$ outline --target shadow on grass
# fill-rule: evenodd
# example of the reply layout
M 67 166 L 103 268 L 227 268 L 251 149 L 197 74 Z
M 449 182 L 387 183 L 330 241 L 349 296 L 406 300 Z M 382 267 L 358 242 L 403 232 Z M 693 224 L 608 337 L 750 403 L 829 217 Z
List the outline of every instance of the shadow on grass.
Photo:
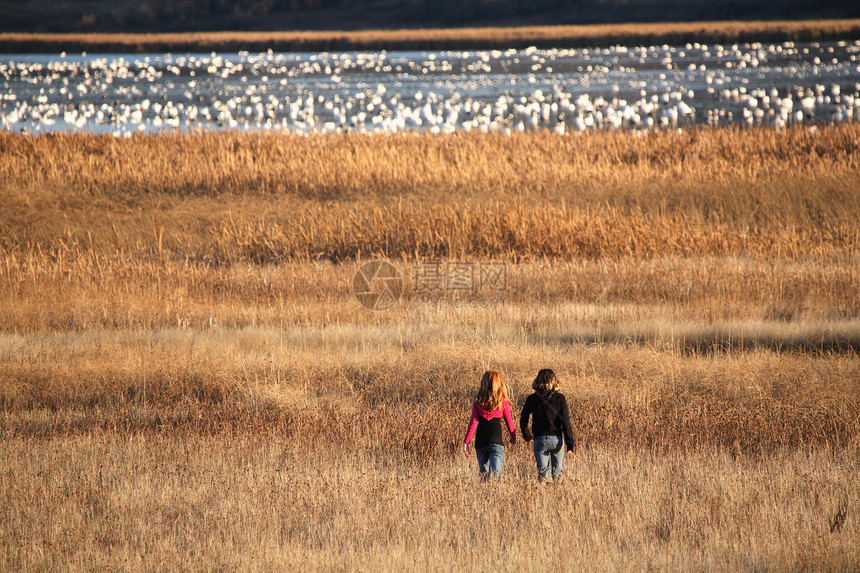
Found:
M 686 355 L 705 355 L 717 353 L 767 350 L 779 353 L 798 353 L 815 355 L 824 354 L 843 354 L 856 355 L 860 354 L 860 332 L 823 333 L 817 332 L 779 334 L 772 332 L 746 333 L 716 329 L 685 333 L 669 334 L 643 332 L 633 334 L 610 330 L 593 333 L 582 333 L 552 337 L 547 337 L 546 341 L 564 344 L 585 344 L 589 345 L 612 344 L 643 346 L 677 351 Z

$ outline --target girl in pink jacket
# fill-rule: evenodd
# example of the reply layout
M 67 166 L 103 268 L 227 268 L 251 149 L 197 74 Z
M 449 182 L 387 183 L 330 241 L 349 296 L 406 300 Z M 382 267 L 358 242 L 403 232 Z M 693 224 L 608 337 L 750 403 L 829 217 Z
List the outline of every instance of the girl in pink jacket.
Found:
M 492 370 L 485 372 L 481 380 L 480 387 L 473 403 L 471 415 L 463 446 L 464 454 L 468 457 L 470 453 L 469 445 L 474 435 L 475 441 L 475 450 L 482 480 L 488 480 L 491 475 L 501 479 L 505 450 L 503 440 L 502 419 L 507 427 L 512 445 L 516 443 L 516 435 L 506 388 L 500 372 Z

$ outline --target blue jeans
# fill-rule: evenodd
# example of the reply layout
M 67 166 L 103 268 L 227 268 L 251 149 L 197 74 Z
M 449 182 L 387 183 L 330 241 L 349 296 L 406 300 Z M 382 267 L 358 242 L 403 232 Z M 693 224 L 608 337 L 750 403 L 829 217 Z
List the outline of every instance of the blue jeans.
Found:
M 561 478 L 563 470 L 564 454 L 562 437 L 553 435 L 543 435 L 534 437 L 534 455 L 537 465 L 539 482 L 545 481 L 550 470 L 553 480 L 557 480 Z
M 501 478 L 503 464 L 505 452 L 504 446 L 496 444 L 488 444 L 490 445 L 475 449 L 476 455 L 478 461 L 480 474 L 482 479 L 487 480 L 493 473 L 497 479 Z

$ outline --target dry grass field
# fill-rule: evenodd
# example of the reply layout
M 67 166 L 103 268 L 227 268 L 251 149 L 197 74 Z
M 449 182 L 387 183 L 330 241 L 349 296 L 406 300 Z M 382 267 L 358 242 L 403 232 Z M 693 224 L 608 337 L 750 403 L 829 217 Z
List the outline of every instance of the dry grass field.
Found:
M 0 136 L 0 570 L 273 570 L 463 570 L 491 564 L 505 570 L 857 570 L 860 566 L 860 192 L 860 125 L 782 130 L 705 129 L 680 132 L 427 136 L 179 134 L 118 139 L 93 135 Z M 554 368 L 570 403 L 577 443 L 560 484 L 538 489 L 532 457 L 523 443 L 508 448 L 502 482 L 480 484 L 474 459 L 457 453 L 480 376 L 488 367 L 503 371 L 517 414 L 539 367 Z M 404 275 L 405 291 L 393 309 L 368 311 L 351 294 L 353 276 L 362 262 L 377 258 L 391 261 Z M 471 293 L 422 291 L 420 273 L 433 260 L 504 268 L 504 282 Z
M 460 28 L 342 31 L 250 32 L 122 33 L 67 33 L 45 34 L 8 32 L 0 34 L 0 52 L 17 53 L 88 50 L 94 52 L 234 51 L 239 50 L 265 51 L 269 49 L 283 51 L 426 50 L 546 47 L 569 47 L 644 44 L 682 44 L 688 42 L 714 43 L 845 40 L 860 37 L 860 19 L 833 19 L 798 21 L 746 21 L 604 24 L 582 25 Z

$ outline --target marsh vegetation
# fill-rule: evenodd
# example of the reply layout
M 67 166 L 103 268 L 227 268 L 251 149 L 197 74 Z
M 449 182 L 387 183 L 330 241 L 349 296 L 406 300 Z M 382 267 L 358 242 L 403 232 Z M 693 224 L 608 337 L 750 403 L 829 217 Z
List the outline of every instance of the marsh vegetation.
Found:
M 860 126 L 848 125 L 780 130 L 731 128 L 645 133 L 398 136 L 211 134 L 132 137 L 0 135 L 0 569 L 267 568 L 296 564 L 313 569 L 463 569 L 485 559 L 488 547 L 501 569 L 729 569 L 856 569 L 860 564 L 858 461 L 860 457 L 860 194 Z M 531 454 L 521 444 L 509 449 L 501 484 L 480 484 L 474 462 L 458 455 L 476 382 L 488 367 L 503 371 L 517 412 L 538 369 L 549 365 L 560 375 L 578 440 L 561 485 L 537 490 Z M 503 264 L 502 303 L 484 307 L 423 301 L 415 268 L 429 260 Z M 405 287 L 399 304 L 386 311 L 368 311 L 351 296 L 351 280 L 361 261 L 387 259 L 403 272 Z

